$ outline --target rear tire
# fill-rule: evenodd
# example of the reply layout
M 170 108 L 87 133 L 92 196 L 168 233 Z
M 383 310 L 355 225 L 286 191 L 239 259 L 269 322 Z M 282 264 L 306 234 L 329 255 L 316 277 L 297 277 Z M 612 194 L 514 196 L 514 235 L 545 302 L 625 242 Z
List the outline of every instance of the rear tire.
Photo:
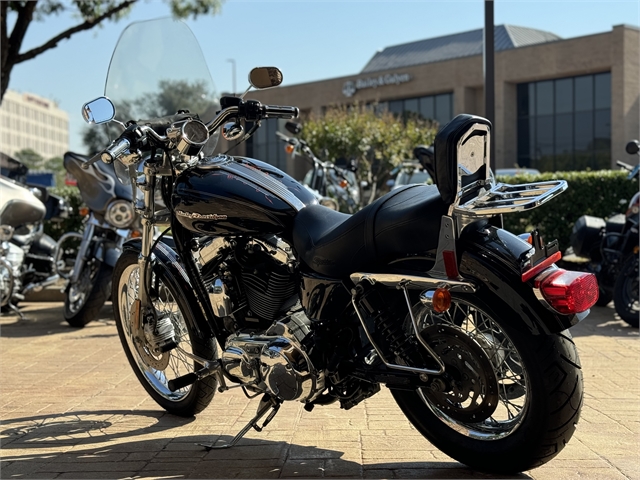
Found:
M 88 263 L 84 265 L 83 270 L 76 284 L 69 284 L 65 293 L 64 316 L 69 325 L 75 328 L 82 328 L 90 322 L 99 318 L 99 314 L 107 299 L 111 288 L 111 283 L 113 268 L 93 258 L 93 261 L 98 263 L 93 265 Z
M 456 327 L 475 352 L 467 355 L 478 358 L 477 364 L 464 359 L 464 347 L 453 338 L 449 346 L 440 350 L 450 376 L 450 386 L 435 394 L 431 391 L 392 391 L 395 400 L 413 425 L 433 444 L 448 455 L 475 469 L 496 473 L 516 473 L 536 467 L 550 460 L 561 451 L 574 433 L 581 409 L 583 394 L 582 372 L 576 348 L 568 331 L 559 334 L 534 336 L 513 326 L 519 321 L 502 301 L 490 295 L 455 295 L 448 313 L 433 316 L 424 308 L 417 314 L 422 328 L 434 324 L 447 326 L 443 331 L 453 332 Z M 465 396 L 473 397 L 474 386 L 484 400 L 481 405 L 466 401 Z M 484 360 L 477 352 L 478 347 L 485 352 Z M 458 364 L 451 350 L 463 361 Z M 482 375 L 473 375 L 484 365 Z
M 639 262 L 638 255 L 633 254 L 628 256 L 623 260 L 622 267 L 619 272 L 616 281 L 614 289 L 614 304 L 616 312 L 624 321 L 634 328 L 638 328 L 640 315 L 638 293 L 639 285 Z
M 190 417 L 204 410 L 212 400 L 217 386 L 216 377 L 210 376 L 198 380 L 191 385 L 173 392 L 168 387 L 168 381 L 197 370 L 202 367 L 175 348 L 159 356 L 153 353 L 147 343 L 141 344 L 132 327 L 131 308 L 138 295 L 139 283 L 140 279 L 137 254 L 129 251 L 122 254 L 116 264 L 114 271 L 112 292 L 111 296 L 118 333 L 129 362 L 141 384 L 156 403 L 172 414 L 184 417 Z M 163 268 L 154 268 L 152 284 L 158 286 L 151 289 L 150 295 L 158 316 L 169 316 L 173 325 L 179 347 L 200 357 L 211 360 L 217 358 L 217 344 L 212 338 L 200 338 L 191 327 L 196 321 L 182 286 Z

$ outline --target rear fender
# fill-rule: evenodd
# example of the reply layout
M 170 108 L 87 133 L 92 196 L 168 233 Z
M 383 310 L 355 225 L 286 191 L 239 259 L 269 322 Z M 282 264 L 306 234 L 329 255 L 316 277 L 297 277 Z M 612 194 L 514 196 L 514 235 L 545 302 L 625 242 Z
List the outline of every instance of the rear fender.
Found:
M 159 241 L 156 246 L 153 252 L 154 262 L 154 269 L 162 269 L 170 275 L 174 280 L 173 286 L 177 291 L 179 295 L 186 299 L 191 314 L 183 316 L 200 338 L 209 338 L 213 337 L 213 332 L 209 325 L 204 321 L 198 322 L 197 319 L 202 319 L 206 318 L 200 305 L 194 293 L 193 287 L 184 267 L 172 247 L 170 242 Z M 141 251 L 141 239 L 133 239 L 126 242 L 123 247 L 123 252 L 132 252 L 139 255 Z M 192 323 L 191 319 L 195 319 Z
M 531 249 L 531 245 L 507 231 L 487 224 L 475 228 L 465 230 L 459 240 L 458 253 L 460 259 L 459 272 L 465 279 L 476 280 L 481 287 L 480 295 L 485 288 L 502 300 L 514 313 L 514 320 L 524 329 L 534 335 L 558 333 L 578 323 L 580 319 L 578 315 L 562 315 L 549 310 L 537 299 L 532 286 L 522 280 L 521 266 L 527 254 Z

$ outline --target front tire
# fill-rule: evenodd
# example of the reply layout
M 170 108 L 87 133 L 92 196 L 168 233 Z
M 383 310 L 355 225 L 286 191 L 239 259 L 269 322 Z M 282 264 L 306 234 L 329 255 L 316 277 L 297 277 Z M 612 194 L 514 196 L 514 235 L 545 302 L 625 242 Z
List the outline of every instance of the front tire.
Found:
M 190 417 L 204 410 L 212 400 L 217 386 L 216 377 L 210 376 L 203 378 L 188 386 L 173 392 L 168 388 L 168 381 L 198 370 L 201 366 L 182 353 L 181 349 L 203 358 L 212 360 L 217 357 L 217 345 L 212 338 L 200 338 L 190 327 L 195 324 L 195 318 L 183 289 L 175 279 L 163 268 L 153 268 L 152 288 L 149 293 L 159 318 L 169 316 L 175 332 L 178 347 L 159 355 L 153 352 L 147 343 L 142 341 L 136 333 L 132 324 L 132 306 L 137 298 L 140 285 L 140 276 L 137 253 L 129 251 L 121 255 L 115 266 L 111 296 L 118 333 L 129 362 L 141 384 L 156 403 L 172 414 L 184 417 Z
M 83 270 L 75 284 L 69 284 L 65 293 L 64 316 L 69 325 L 75 328 L 82 328 L 92 321 L 97 319 L 102 308 L 107 300 L 111 287 L 111 283 L 113 268 L 96 259 L 92 259 L 84 265 Z
M 614 304 L 616 312 L 622 319 L 632 327 L 639 328 L 639 291 L 639 260 L 637 255 L 633 254 L 623 260 L 622 267 L 617 277 L 614 289 Z
M 580 415 L 583 393 L 582 373 L 576 348 L 569 333 L 535 336 L 513 326 L 519 321 L 500 299 L 456 294 L 448 311 L 440 315 L 431 313 L 424 307 L 415 313 L 425 332 L 439 332 L 425 338 L 439 354 L 447 367 L 440 384 L 437 375 L 435 381 L 441 388 L 413 391 L 392 390 L 395 400 L 413 425 L 433 444 L 448 455 L 473 468 L 495 473 L 513 473 L 530 469 L 547 462 L 562 450 L 573 434 Z

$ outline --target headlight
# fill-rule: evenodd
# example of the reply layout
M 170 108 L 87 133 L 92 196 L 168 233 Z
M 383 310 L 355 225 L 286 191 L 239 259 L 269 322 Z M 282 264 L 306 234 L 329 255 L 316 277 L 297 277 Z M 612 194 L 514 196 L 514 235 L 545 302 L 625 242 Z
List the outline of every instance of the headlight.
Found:
M 130 202 L 123 200 L 115 200 L 108 205 L 105 217 L 106 221 L 117 228 L 127 228 L 134 222 L 135 214 L 133 207 Z
M 337 201 L 329 197 L 323 197 L 319 200 L 319 204 L 339 212 L 339 207 Z
M 7 225 L 3 225 L 1 226 L 0 227 L 0 241 L 4 242 L 5 241 L 9 241 L 12 237 L 14 232 L 14 228 L 11 226 Z

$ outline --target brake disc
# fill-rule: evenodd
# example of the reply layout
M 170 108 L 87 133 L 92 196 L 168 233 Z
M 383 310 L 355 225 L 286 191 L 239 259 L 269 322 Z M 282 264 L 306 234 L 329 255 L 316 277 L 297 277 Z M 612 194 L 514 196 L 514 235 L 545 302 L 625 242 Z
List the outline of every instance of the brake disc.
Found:
M 463 331 L 451 326 L 438 324 L 426 327 L 422 332 L 422 336 L 438 355 L 445 364 L 445 373 L 434 379 L 430 389 L 425 389 L 424 394 L 438 409 L 454 420 L 467 423 L 478 423 L 490 417 L 497 408 L 499 400 L 498 381 L 491 361 L 480 345 Z
M 158 370 L 165 370 L 168 365 L 170 356 L 169 352 L 164 352 L 156 356 L 151 349 L 145 335 L 142 323 L 142 316 L 139 299 L 132 304 L 130 317 L 133 341 L 135 347 L 143 362 L 150 368 Z

